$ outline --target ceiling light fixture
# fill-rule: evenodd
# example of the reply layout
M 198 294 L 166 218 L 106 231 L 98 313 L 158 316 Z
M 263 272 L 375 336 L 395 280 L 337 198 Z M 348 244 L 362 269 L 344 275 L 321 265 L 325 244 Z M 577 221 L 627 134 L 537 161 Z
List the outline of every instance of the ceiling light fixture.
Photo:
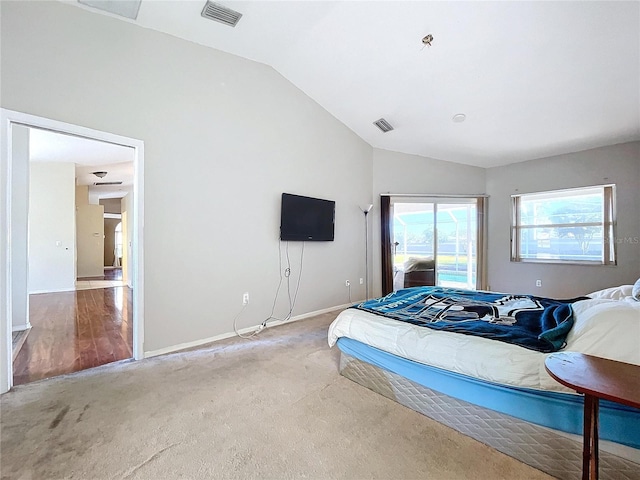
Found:
M 452 118 L 453 122 L 457 123 L 461 123 L 465 121 L 466 117 L 466 115 L 461 113 L 457 114 L 455 114 Z
M 92 172 L 92 174 L 100 178 L 102 178 L 106 176 L 108 172 L 104 171 L 95 171 L 97 172 Z

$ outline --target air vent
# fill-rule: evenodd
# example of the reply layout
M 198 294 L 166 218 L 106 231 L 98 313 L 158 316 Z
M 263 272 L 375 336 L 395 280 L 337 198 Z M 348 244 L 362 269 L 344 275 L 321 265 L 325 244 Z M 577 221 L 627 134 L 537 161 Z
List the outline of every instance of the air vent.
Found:
M 230 26 L 234 28 L 242 16 L 242 14 L 221 5 L 208 1 L 207 2 L 201 14 L 202 17 L 216 21 Z
M 375 125 L 383 132 L 385 133 L 394 130 L 393 126 L 387 121 L 383 118 L 382 118 L 372 123 Z
M 120 181 L 112 181 L 110 182 L 94 182 L 93 185 L 96 186 L 103 186 L 116 185 L 120 185 L 124 182 Z

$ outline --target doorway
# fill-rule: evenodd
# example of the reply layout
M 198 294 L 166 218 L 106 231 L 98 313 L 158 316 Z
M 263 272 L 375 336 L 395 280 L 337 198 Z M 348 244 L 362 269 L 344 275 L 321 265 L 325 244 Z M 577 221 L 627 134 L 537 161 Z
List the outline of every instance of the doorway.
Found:
M 130 301 L 124 302 L 131 316 L 132 340 L 132 350 L 131 355 L 135 359 L 143 358 L 143 275 L 141 247 L 142 237 L 143 197 L 143 168 L 144 146 L 142 141 L 40 117 L 2 109 L 1 113 L 2 137 L 2 181 L 0 185 L 0 199 L 3 213 L 1 222 L 2 231 L 9 232 L 24 224 L 26 219 L 22 217 L 16 206 L 24 202 L 25 193 L 20 187 L 20 180 L 15 173 L 24 169 L 25 156 L 18 153 L 18 144 L 14 145 L 14 127 L 36 128 L 64 135 L 94 140 L 133 149 L 135 179 L 132 186 L 130 242 L 124 249 L 129 254 L 131 295 Z M 0 238 L 0 303 L 3 307 L 0 311 L 0 346 L 1 352 L 0 393 L 9 390 L 13 384 L 12 331 L 14 321 L 20 321 L 20 316 L 28 319 L 29 297 L 28 289 L 22 287 L 22 283 L 14 284 L 13 280 L 28 271 L 28 258 L 23 262 L 15 262 L 17 249 L 11 239 Z M 63 244 L 56 241 L 55 246 L 62 249 L 67 248 Z M 21 304 L 26 304 L 26 313 L 20 308 Z M 75 287 L 73 292 L 66 292 L 75 296 Z M 22 323 L 28 323 L 22 318 Z
M 473 290 L 481 286 L 483 238 L 484 199 L 475 197 L 383 197 L 381 203 L 382 232 L 383 294 L 402 289 L 419 286 L 439 286 Z

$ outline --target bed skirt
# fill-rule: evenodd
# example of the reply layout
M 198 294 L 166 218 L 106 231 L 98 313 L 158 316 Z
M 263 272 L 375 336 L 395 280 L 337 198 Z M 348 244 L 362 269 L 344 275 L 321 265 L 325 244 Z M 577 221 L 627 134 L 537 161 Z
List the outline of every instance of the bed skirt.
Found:
M 550 429 L 483 407 L 438 392 L 390 371 L 363 361 L 341 350 L 340 371 L 342 375 L 367 388 L 429 417 L 531 466 L 561 479 L 580 478 L 582 467 L 582 443 Z M 601 447 L 599 456 L 600 464 L 600 478 L 615 480 L 627 479 L 636 480 L 640 479 L 640 464 L 605 451 Z

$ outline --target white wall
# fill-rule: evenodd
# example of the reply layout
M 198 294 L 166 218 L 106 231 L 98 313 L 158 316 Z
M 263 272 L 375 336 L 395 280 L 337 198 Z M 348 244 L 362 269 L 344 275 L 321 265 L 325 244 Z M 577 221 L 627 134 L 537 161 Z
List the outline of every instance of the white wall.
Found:
M 74 290 L 75 283 L 75 164 L 69 163 L 30 162 L 29 211 L 29 293 L 36 293 Z
M 485 190 L 485 169 L 413 155 L 378 149 L 373 149 L 373 182 L 374 210 L 370 213 L 373 239 L 372 260 L 374 274 L 373 279 L 373 296 L 381 293 L 380 197 L 381 193 L 404 194 L 483 194 Z
M 1 102 L 3 107 L 139 139 L 145 141 L 145 208 L 143 249 L 145 260 L 145 352 L 232 332 L 232 320 L 241 308 L 242 292 L 249 291 L 252 301 L 239 320 L 239 327 L 259 324 L 269 314 L 279 276 L 278 243 L 280 196 L 283 191 L 336 200 L 336 241 L 305 245 L 304 271 L 294 316 L 348 302 L 344 280 L 364 276 L 359 205 L 372 202 L 372 148 L 270 67 L 114 19 L 56 2 L 1 2 Z M 292 244 L 293 276 L 297 277 L 300 244 Z M 276 315 L 285 315 L 284 302 L 277 303 Z M 355 288 L 354 299 L 364 295 Z
M 30 327 L 29 316 L 28 285 L 28 236 L 29 182 L 29 129 L 23 126 L 15 125 L 12 130 L 12 150 L 13 154 L 12 171 L 12 194 L 13 198 L 11 203 L 13 224 L 11 230 L 11 274 L 12 296 L 12 331 L 24 330 Z
M 640 142 L 634 142 L 487 169 L 487 192 L 490 196 L 488 254 L 488 277 L 490 288 L 497 291 L 527 293 L 558 298 L 582 295 L 599 289 L 617 285 L 634 283 L 640 276 Z M 618 266 L 595 266 L 519 263 L 510 261 L 510 195 L 611 183 L 616 184 L 617 216 L 616 246 L 618 253 Z M 542 288 L 535 287 L 535 279 L 542 280 Z

